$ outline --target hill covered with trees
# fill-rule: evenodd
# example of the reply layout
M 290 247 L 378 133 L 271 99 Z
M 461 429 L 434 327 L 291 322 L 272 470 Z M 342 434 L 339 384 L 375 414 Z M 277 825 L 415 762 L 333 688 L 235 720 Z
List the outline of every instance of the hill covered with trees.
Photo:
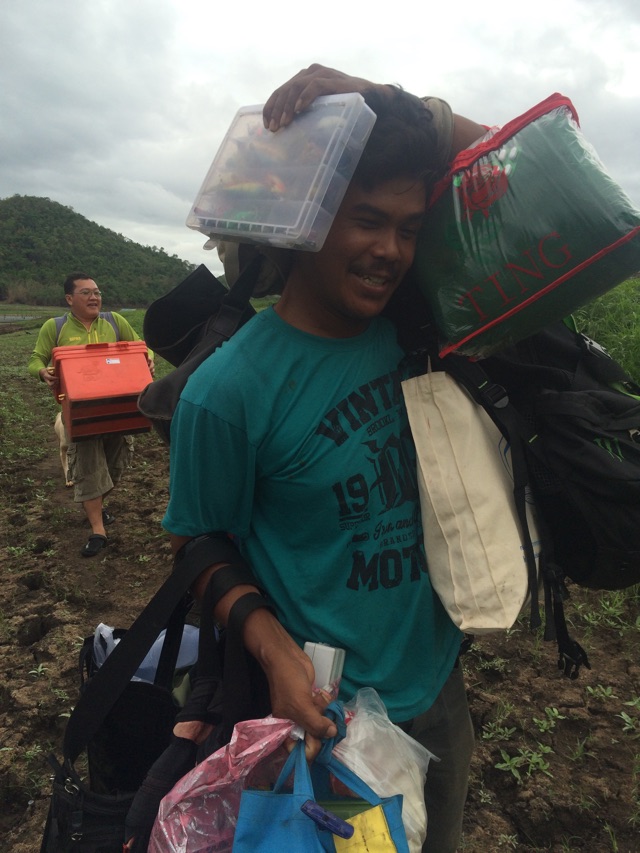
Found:
M 0 299 L 15 303 L 38 305 L 61 305 L 62 283 L 69 272 L 80 270 L 92 275 L 108 295 L 109 305 L 119 307 L 145 307 L 185 278 L 195 265 L 168 254 L 162 249 L 140 245 L 123 236 L 89 220 L 72 209 L 47 198 L 15 195 L 0 200 Z

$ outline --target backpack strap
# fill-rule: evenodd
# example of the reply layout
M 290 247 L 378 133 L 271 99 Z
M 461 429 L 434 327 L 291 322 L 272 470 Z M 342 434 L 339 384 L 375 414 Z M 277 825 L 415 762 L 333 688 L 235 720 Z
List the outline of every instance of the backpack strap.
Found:
M 219 589 L 213 581 L 226 569 L 222 568 L 213 574 L 205 592 L 202 604 L 197 673 L 189 699 L 176 718 L 176 722 L 192 720 L 207 722 L 219 727 L 219 733 L 211 735 L 213 743 L 203 747 L 206 753 L 229 741 L 234 726 L 238 721 L 265 716 L 271 709 L 256 703 L 253 692 L 258 689 L 268 696 L 268 684 L 263 673 L 260 681 L 256 676 L 257 663 L 250 656 L 243 644 L 242 629 L 247 616 L 256 608 L 265 607 L 274 610 L 266 599 L 258 593 L 248 593 L 237 600 L 231 609 L 224 644 L 218 642 L 213 621 L 214 602 L 219 598 Z M 125 843 L 135 840 L 129 847 L 132 851 L 146 851 L 151 831 L 162 799 L 185 774 L 194 767 L 203 748 L 189 739 L 172 735 L 169 745 L 150 768 L 141 786 L 136 793 L 126 817 Z M 234 566 L 240 584 L 244 569 Z M 248 578 L 247 583 L 255 583 Z
M 60 316 L 54 318 L 56 333 L 54 346 L 57 346 L 61 330 L 63 326 L 67 319 L 67 314 Z
M 120 341 L 120 331 L 114 316 L 110 310 L 109 312 L 101 312 L 99 315 L 100 318 L 105 320 L 110 323 L 110 324 L 114 330 L 116 337 L 116 342 Z

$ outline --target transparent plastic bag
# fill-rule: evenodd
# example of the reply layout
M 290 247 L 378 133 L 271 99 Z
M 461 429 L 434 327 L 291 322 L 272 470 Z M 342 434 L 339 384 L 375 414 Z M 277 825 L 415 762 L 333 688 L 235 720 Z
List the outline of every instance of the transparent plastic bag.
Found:
M 245 786 L 266 787 L 275 782 L 288 754 L 283 745 L 292 732 L 293 722 L 269 716 L 263 719 L 241 722 L 236 725 L 229 743 L 205 759 L 179 781 L 161 802 L 148 847 L 149 853 L 231 853 L 241 794 Z
M 435 756 L 390 721 L 384 705 L 374 688 L 363 688 L 344 706 L 348 725 L 346 737 L 334 747 L 333 754 L 364 781 L 381 797 L 389 797 L 401 793 L 403 797 L 402 819 L 411 853 L 420 853 L 427 832 L 427 815 L 424 800 L 424 787 L 430 759 L 438 760 Z
M 231 853 L 242 791 L 246 788 L 270 787 L 275 782 L 288 754 L 283 745 L 288 738 L 296 735 L 293 722 L 271 717 L 238 723 L 228 744 L 204 760 L 178 782 L 161 803 L 148 848 L 149 853 Z M 333 754 L 381 797 L 403 796 L 402 818 L 411 853 L 419 853 L 426 835 L 427 820 L 423 791 L 429 760 L 437 758 L 390 721 L 383 703 L 374 688 L 363 688 L 344 706 L 347 725 L 346 737 L 334 747 Z

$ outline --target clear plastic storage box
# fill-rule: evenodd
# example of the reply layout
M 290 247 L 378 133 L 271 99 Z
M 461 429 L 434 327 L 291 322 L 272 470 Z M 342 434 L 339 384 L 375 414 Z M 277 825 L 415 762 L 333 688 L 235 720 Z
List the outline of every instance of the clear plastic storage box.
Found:
M 187 219 L 188 226 L 210 237 L 314 251 L 321 248 L 353 174 L 376 118 L 359 93 L 319 97 L 287 127 L 274 133 L 263 128 L 262 106 L 243 107 L 238 111 L 212 164 Z

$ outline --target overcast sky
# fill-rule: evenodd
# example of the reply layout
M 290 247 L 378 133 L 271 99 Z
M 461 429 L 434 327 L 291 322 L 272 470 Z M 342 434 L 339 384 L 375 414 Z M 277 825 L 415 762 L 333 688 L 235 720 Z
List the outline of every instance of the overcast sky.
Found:
M 612 175 L 640 207 L 640 0 L 534 0 L 517 3 L 479 3 L 475 0 L 435 4 L 324 0 L 320 3 L 185 0 L 0 0 L 0 199 L 14 194 L 46 196 L 133 240 L 219 271 L 217 254 L 202 250 L 206 237 L 185 227 L 185 220 L 214 155 L 239 106 L 263 103 L 275 87 L 314 61 L 379 82 L 397 82 L 413 93 L 438 95 L 451 103 L 454 111 L 486 124 L 503 124 L 557 90 L 571 98 L 578 112 L 583 131 Z

